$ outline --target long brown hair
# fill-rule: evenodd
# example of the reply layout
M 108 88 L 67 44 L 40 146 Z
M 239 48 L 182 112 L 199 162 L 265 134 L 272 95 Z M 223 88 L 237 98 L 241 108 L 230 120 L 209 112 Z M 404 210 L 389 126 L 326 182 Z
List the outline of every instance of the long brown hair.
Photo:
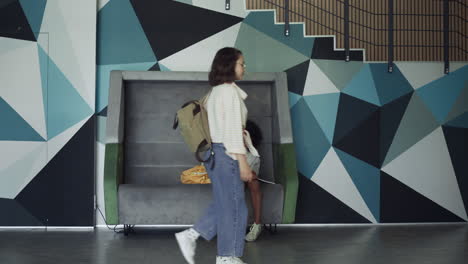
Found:
M 213 61 L 209 75 L 209 82 L 211 86 L 215 86 L 220 84 L 234 82 L 236 79 L 235 67 L 237 61 L 242 54 L 240 50 L 230 47 L 226 47 L 221 49 L 217 52 Z

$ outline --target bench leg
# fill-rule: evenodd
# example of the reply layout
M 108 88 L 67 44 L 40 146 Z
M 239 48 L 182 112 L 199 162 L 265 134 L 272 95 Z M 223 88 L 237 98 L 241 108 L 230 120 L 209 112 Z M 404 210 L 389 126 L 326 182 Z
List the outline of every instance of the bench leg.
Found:
M 265 224 L 264 227 L 269 233 L 273 235 L 277 233 L 277 224 Z
M 128 233 L 135 233 L 134 228 L 133 229 L 134 225 L 132 225 L 124 224 L 124 235 L 127 236 L 130 234 Z

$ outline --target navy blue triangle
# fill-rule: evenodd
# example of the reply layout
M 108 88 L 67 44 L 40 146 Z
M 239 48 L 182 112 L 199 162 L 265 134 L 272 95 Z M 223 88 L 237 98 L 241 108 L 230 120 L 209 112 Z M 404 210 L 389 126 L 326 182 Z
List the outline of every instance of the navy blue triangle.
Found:
M 0 37 L 4 37 L 32 41 L 36 41 L 36 38 L 32 30 L 21 6 L 18 0 L 13 1 L 8 1 L 8 3 L 0 4 Z
M 468 128 L 459 128 L 446 126 L 442 126 L 445 138 L 450 155 L 453 167 L 457 178 L 458 184 L 463 200 L 466 211 L 468 211 L 468 165 L 467 161 L 468 153 Z
M 107 106 L 96 115 L 99 116 L 107 117 Z
M 159 65 L 159 63 L 155 63 L 150 69 L 147 70 L 152 71 L 161 71 L 161 69 Z
M 131 0 L 131 3 L 155 54 L 159 61 L 171 55 L 238 23 L 244 19 L 242 18 L 225 14 L 202 8 L 197 7 L 174 1 L 163 0 L 161 1 L 143 1 Z
M 361 123 L 355 128 L 351 130 L 348 134 L 338 141 L 334 143 L 335 147 L 355 157 L 372 165 L 378 169 L 380 164 L 379 155 L 379 150 L 380 128 L 379 124 L 380 116 L 378 111 L 376 111 L 366 120 Z
M 41 26 L 44 13 L 47 0 L 20 0 L 21 5 L 28 20 L 31 28 L 36 37 L 37 38 L 40 32 L 40 28 Z
M 427 222 L 464 222 L 464 220 L 455 215 L 446 209 L 435 203 L 389 175 L 382 171 L 381 172 L 381 210 L 380 215 L 382 223 L 404 223 Z
M 413 93 L 411 92 L 383 106 L 379 109 L 380 113 L 380 160 L 379 164 L 382 166 L 388 151 L 392 143 L 405 112 Z
M 375 112 L 378 110 L 378 107 L 372 104 L 367 102 L 343 93 L 341 93 L 339 103 L 334 136 L 333 140 L 334 144 L 340 140 L 348 133 L 354 128 L 358 126 L 362 122 L 367 119 Z
M 91 117 L 54 157 L 17 196 L 15 199 L 34 216 L 46 225 L 55 226 L 92 226 L 94 223 L 94 169 L 95 131 L 96 127 L 95 116 Z
M 299 173 L 299 185 L 296 210 L 296 216 L 295 223 L 370 223 L 368 220 L 329 193 L 315 183 Z
M 6 199 L 0 198 L 0 226 L 41 226 L 45 224 L 40 221 L 29 213 L 27 210 L 16 201 L 12 199 Z
M 288 90 L 299 95 L 302 95 L 304 89 L 309 67 L 310 60 L 308 60 L 295 66 L 287 70 L 286 69 L 288 85 Z

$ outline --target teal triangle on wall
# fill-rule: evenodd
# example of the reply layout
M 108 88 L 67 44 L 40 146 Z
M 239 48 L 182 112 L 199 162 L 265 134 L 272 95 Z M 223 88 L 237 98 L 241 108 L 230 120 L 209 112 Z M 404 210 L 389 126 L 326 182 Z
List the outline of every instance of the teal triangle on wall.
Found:
M 36 38 L 38 38 L 38 34 L 39 34 L 46 5 L 47 0 L 19 0 L 23 10 L 28 20 L 30 26 Z
M 460 95 L 464 87 L 468 74 L 468 65 L 460 69 L 430 83 L 416 90 L 416 92 L 431 111 L 439 123 L 439 124 L 443 124 L 446 117 L 449 113 L 457 99 Z
M 450 121 L 445 124 L 446 126 L 462 128 L 468 128 L 468 112 L 465 112 L 465 113 Z
M 0 134 L 0 140 L 17 141 L 45 141 L 18 113 L 5 101 L 0 96 L 0 127 L 1 125 Z
M 380 218 L 380 170 L 370 165 L 365 162 L 350 155 L 336 148 L 335 150 L 343 164 L 346 169 L 351 177 L 352 181 L 359 191 L 365 202 L 372 213 L 377 220 L 381 219 Z
M 297 163 L 297 167 L 300 172 L 310 179 L 319 166 L 329 149 L 331 145 L 328 141 L 323 132 L 309 108 L 302 97 L 291 110 L 292 127 L 294 140 L 296 142 L 295 147 Z
M 305 100 L 323 131 L 328 140 L 332 144 L 333 140 L 334 133 L 338 108 L 340 93 L 334 93 L 330 94 L 324 94 L 309 96 L 304 97 Z
M 382 106 L 376 89 L 371 70 L 370 65 L 366 64 L 359 73 L 357 73 L 344 89 L 343 92 L 344 93 L 375 105 Z
M 107 4 L 98 12 L 97 43 L 97 64 L 100 65 L 151 62 L 157 61 L 152 48 L 129 0 L 112 0 Z
M 369 65 L 372 73 L 374 82 L 378 95 L 381 105 L 384 105 L 401 97 L 413 91 L 413 89 L 410 83 L 406 79 L 400 71 L 396 65 L 392 73 L 388 73 L 388 64 L 378 63 L 374 63 Z
M 297 94 L 292 92 L 288 92 L 289 106 L 290 109 L 303 97 Z
M 162 72 L 167 71 L 172 71 L 170 69 L 163 65 L 164 64 L 159 63 L 160 71 L 164 71 Z
M 38 46 L 38 56 L 40 69 L 41 77 L 41 83 L 43 99 L 43 103 L 45 116 L 46 125 L 47 123 L 47 118 L 48 120 L 47 111 L 48 100 L 47 102 L 48 94 L 48 71 L 49 57 L 41 47 L 38 43 L 37 48 Z
M 85 118 L 93 114 L 93 110 L 91 108 L 81 96 L 49 56 L 45 52 L 40 46 L 39 48 L 40 58 L 48 58 L 48 67 L 47 106 L 47 131 L 48 139 L 51 139 Z
M 465 82 L 465 86 L 462 91 L 459 95 L 458 98 L 454 104 L 448 115 L 446 116 L 445 121 L 448 122 L 456 118 L 462 114 L 466 112 L 468 112 L 468 77 Z

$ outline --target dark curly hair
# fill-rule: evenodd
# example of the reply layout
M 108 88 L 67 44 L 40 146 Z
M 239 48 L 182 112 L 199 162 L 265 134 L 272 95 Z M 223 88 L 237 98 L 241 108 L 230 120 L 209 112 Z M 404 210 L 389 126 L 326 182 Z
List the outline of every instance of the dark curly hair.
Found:
M 246 128 L 245 128 L 249 133 L 253 144 L 255 148 L 259 148 L 258 147 L 263 139 L 262 133 L 260 129 L 256 123 L 251 120 L 247 120 L 246 123 Z
M 242 54 L 240 50 L 230 47 L 226 47 L 221 49 L 217 52 L 213 61 L 209 75 L 209 82 L 211 86 L 219 85 L 227 82 L 228 83 L 234 82 L 236 79 L 235 69 L 236 63 L 239 58 Z

